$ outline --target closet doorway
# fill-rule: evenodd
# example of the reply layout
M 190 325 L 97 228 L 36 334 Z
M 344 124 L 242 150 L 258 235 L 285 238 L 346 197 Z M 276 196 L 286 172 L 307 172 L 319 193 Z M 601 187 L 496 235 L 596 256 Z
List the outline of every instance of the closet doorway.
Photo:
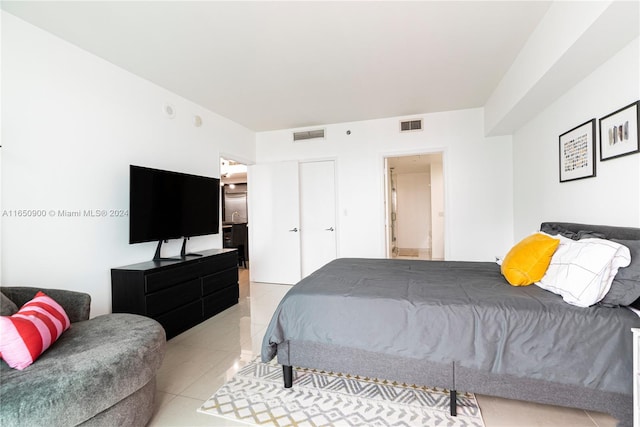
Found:
M 396 258 L 432 260 L 444 260 L 444 223 L 445 219 L 444 200 L 443 155 L 439 153 L 431 153 L 385 158 L 386 192 L 387 258 Z
M 251 242 L 253 257 L 251 272 L 251 280 L 256 282 L 290 284 L 296 283 L 323 265 L 337 257 L 337 226 L 335 184 L 335 160 L 325 160 L 301 162 L 293 161 L 257 164 L 249 166 Z

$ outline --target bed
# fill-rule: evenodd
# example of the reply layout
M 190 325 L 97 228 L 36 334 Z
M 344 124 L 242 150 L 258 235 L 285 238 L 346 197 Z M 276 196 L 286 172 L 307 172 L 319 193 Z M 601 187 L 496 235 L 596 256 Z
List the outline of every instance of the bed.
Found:
M 622 426 L 631 426 L 633 417 L 632 354 L 632 328 L 640 327 L 640 317 L 629 308 L 598 305 L 585 308 L 569 305 L 559 296 L 537 286 L 509 287 L 496 263 L 371 259 L 336 259 L 302 280 L 289 291 L 275 311 L 263 341 L 261 357 L 264 363 L 274 358 L 283 366 L 286 388 L 291 386 L 293 366 L 319 369 L 452 389 L 452 414 L 455 414 L 455 390 L 604 412 L 616 417 Z M 608 239 L 640 240 L 640 229 L 567 223 L 543 223 L 541 228 L 596 232 Z

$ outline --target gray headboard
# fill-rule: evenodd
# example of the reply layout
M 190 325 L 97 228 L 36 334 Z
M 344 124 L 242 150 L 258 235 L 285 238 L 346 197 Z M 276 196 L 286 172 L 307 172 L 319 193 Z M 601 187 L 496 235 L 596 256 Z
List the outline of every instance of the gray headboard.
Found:
M 573 232 L 590 231 L 604 234 L 606 239 L 635 240 L 640 240 L 640 228 L 626 227 L 584 224 L 560 222 L 543 222 L 541 225 L 541 230 L 550 229 L 564 229 Z

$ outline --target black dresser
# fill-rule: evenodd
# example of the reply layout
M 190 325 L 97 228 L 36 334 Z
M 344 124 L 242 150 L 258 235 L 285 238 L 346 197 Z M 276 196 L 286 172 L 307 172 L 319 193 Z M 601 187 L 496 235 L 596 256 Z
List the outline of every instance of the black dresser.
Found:
M 202 257 L 192 257 L 182 260 L 149 261 L 111 269 L 112 289 L 112 311 L 140 314 L 156 319 L 164 328 L 169 339 L 231 306 L 238 303 L 239 294 L 238 279 L 238 257 L 236 249 L 214 249 L 200 252 Z

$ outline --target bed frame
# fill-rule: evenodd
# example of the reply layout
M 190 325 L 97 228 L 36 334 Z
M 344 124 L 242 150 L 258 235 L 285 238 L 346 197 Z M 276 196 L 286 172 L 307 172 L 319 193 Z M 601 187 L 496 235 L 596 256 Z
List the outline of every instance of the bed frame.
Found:
M 378 378 L 413 384 L 422 384 L 444 388 L 450 390 L 451 400 L 451 415 L 456 416 L 456 389 L 471 392 L 506 398 L 608 413 L 618 419 L 620 427 L 633 425 L 633 395 L 601 391 L 585 387 L 568 385 L 560 383 L 493 373 L 464 367 L 455 362 L 448 364 L 434 363 L 416 359 L 393 356 L 356 349 L 331 345 L 297 341 L 288 341 L 277 346 L 277 360 L 283 367 L 285 388 L 291 388 L 293 380 L 293 366 L 297 366 Z M 640 240 L 640 228 L 604 226 L 557 222 L 542 223 L 543 226 L 558 226 L 573 232 L 588 230 L 604 234 L 608 238 L 627 240 Z M 629 330 L 629 341 L 633 338 Z

